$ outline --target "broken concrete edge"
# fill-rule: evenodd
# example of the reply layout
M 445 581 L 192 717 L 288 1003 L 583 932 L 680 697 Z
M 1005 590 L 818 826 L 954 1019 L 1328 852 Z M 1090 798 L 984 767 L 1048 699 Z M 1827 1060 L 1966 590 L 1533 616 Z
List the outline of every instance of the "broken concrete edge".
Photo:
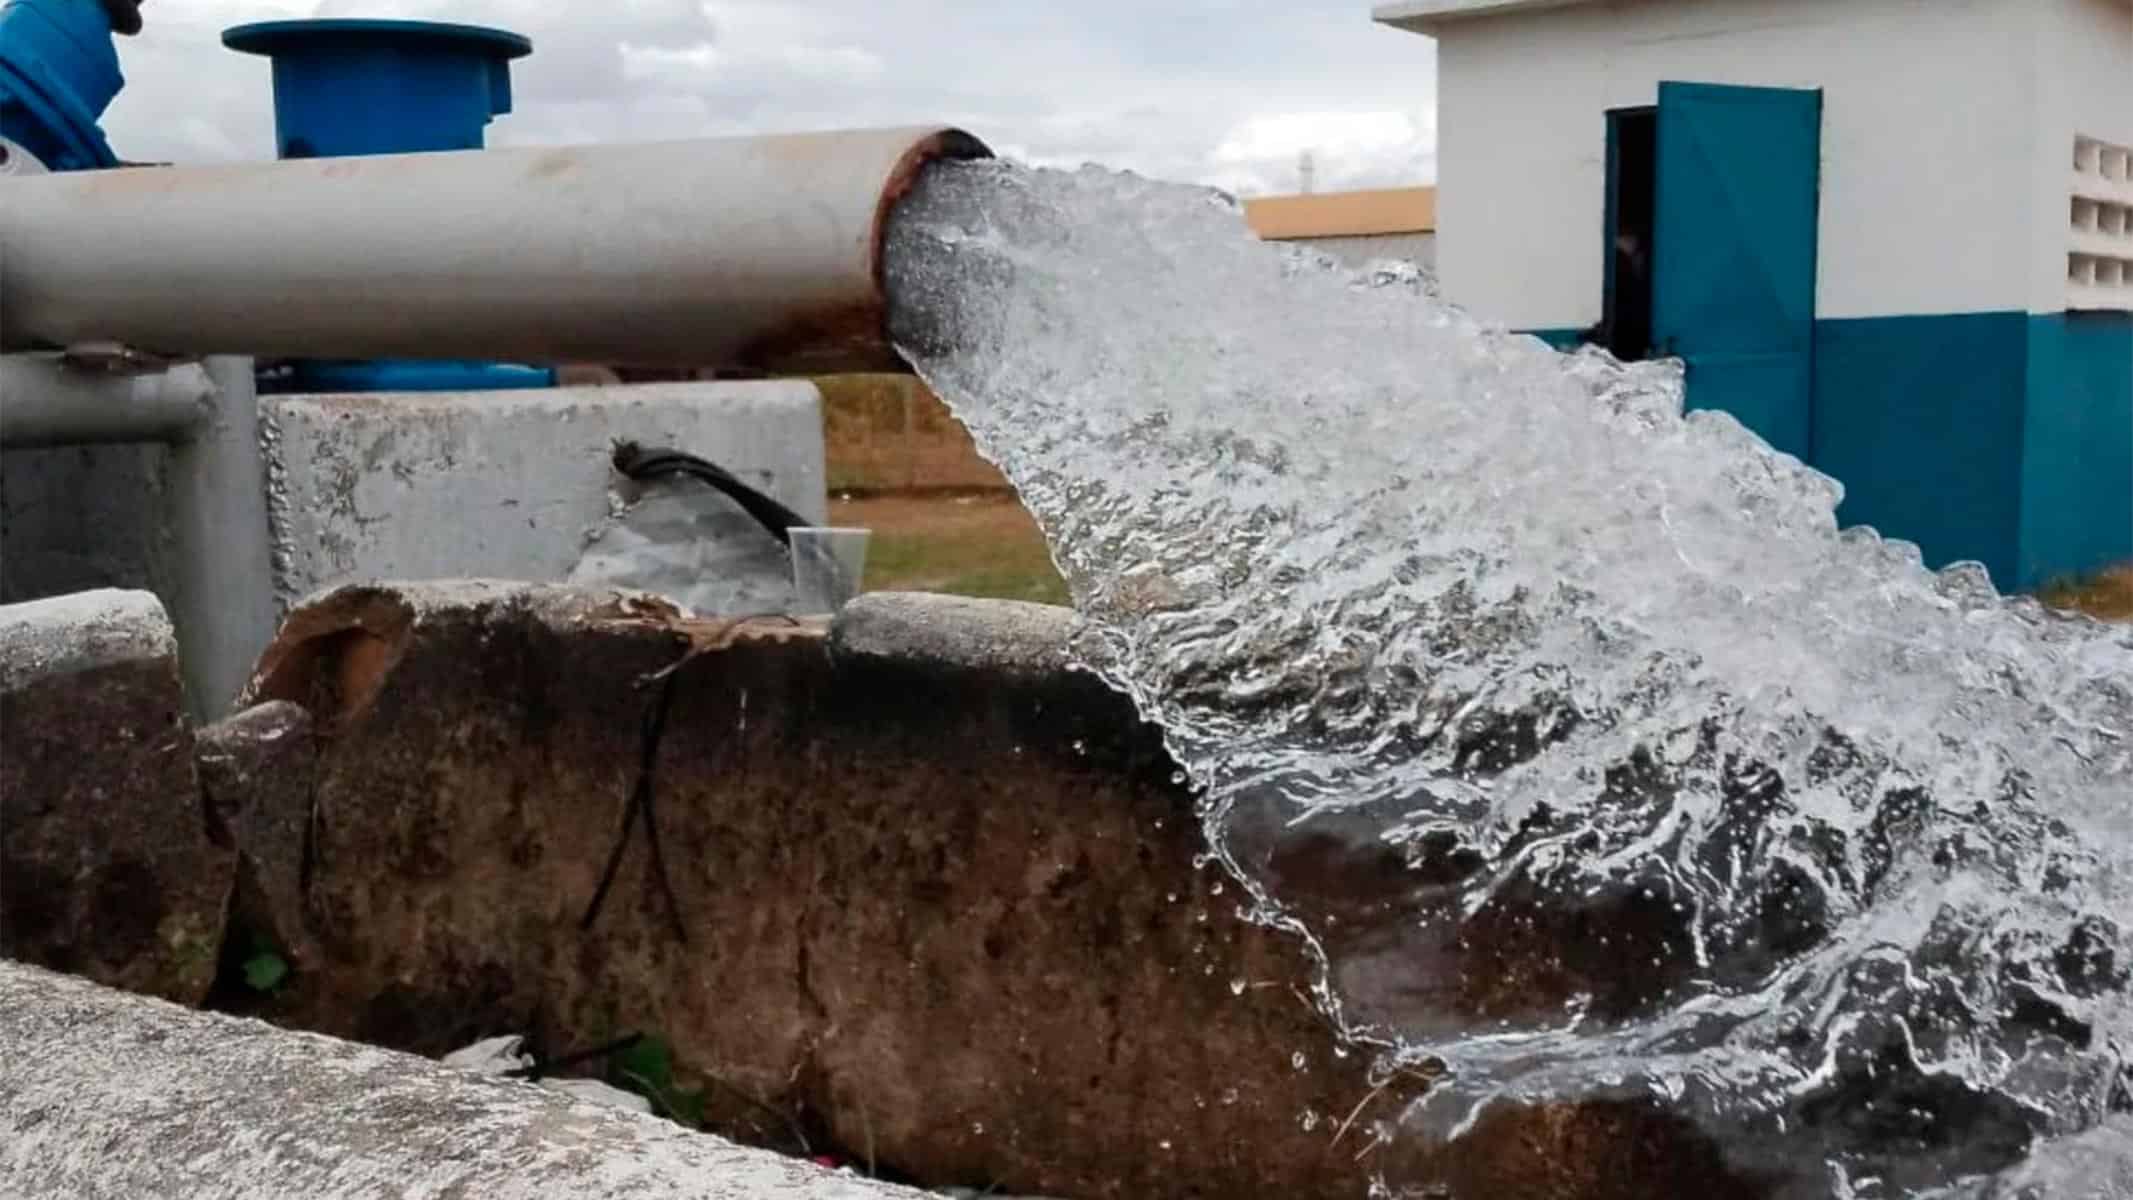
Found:
M 412 628 L 437 616 L 504 607 L 524 611 L 558 627 L 595 622 L 673 636 L 702 651 L 750 640 L 827 637 L 832 655 L 841 659 L 994 672 L 1028 681 L 1077 671 L 1069 646 L 1078 619 L 1069 607 L 928 593 L 873 592 L 854 599 L 825 628 L 815 619 L 763 616 L 724 618 L 688 618 L 670 601 L 648 593 L 495 580 L 469 579 L 341 585 L 316 592 L 293 608 L 273 643 L 264 651 L 237 705 L 240 710 L 273 698 L 307 703 L 323 728 L 360 712 L 390 669 Z M 344 663 L 330 695 L 316 694 L 321 681 L 310 677 L 310 660 L 327 642 L 352 637 L 368 643 L 355 655 L 336 647 Z
M 423 1058 L 184 1007 L 12 962 L 0 965 L 0 1099 L 0 1194 L 84 1197 L 306 1197 L 319 1200 L 401 1194 L 600 1200 L 894 1200 L 925 1195 L 681 1129 L 669 1121 L 592 1104 L 532 1084 L 459 1072 Z
M 323 736 L 364 712 L 400 657 L 413 630 L 432 620 L 506 611 L 527 613 L 558 629 L 594 621 L 641 627 L 649 632 L 670 631 L 689 622 L 673 603 L 651 594 L 491 579 L 457 579 L 336 585 L 314 593 L 292 608 L 272 642 L 264 649 L 235 705 L 239 711 L 270 700 L 292 701 L 308 709 Z M 319 669 L 330 660 L 332 671 Z
M 143 590 L 100 589 L 0 606 L 0 690 L 13 690 L 34 679 L 77 673 L 120 663 L 170 659 L 174 670 L 177 648 L 174 627 L 156 595 Z

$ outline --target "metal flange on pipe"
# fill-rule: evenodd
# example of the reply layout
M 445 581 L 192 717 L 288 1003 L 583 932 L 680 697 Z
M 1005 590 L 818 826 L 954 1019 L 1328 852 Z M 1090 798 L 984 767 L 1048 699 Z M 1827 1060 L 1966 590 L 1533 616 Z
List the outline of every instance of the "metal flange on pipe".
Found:
M 887 214 L 931 160 L 988 157 L 984 144 L 957 129 L 927 127 L 623 145 L 451 152 L 194 167 L 0 177 L 0 349 L 20 351 L 107 342 L 180 359 L 218 353 L 307 358 L 465 358 L 751 368 L 776 372 L 904 369 L 885 338 L 881 259 Z

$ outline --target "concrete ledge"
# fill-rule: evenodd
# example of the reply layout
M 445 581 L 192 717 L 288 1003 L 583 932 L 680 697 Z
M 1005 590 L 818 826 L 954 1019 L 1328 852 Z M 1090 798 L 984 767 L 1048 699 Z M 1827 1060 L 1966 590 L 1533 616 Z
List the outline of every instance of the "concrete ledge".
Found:
M 193 742 L 170 622 L 152 594 L 102 591 L 0 607 L 0 878 L 0 954 L 78 973 L 115 985 L 187 1001 L 201 1000 L 212 980 L 232 878 L 232 855 L 210 839 L 193 763 Z
M 944 667 L 1003 672 L 1024 677 L 1059 675 L 1069 667 L 1068 644 L 1076 620 L 1072 609 L 1024 602 L 981 600 L 946 595 L 877 593 L 858 596 L 839 614 L 833 629 L 833 648 L 840 657 L 855 660 L 930 662 Z
M 154 594 L 143 590 L 101 589 L 0 606 L 0 688 L 14 689 L 36 679 L 50 679 L 123 663 L 175 659 L 177 648 L 173 628 L 161 603 Z
M 922 1194 L 834 1173 L 802 1162 L 685 1131 L 670 1122 L 584 1103 L 531 1084 L 459 1072 L 423 1059 L 132 996 L 29 967 L 0 962 L 0 966 L 0 1194 L 120 1200 L 358 1200 L 389 1196 L 470 1196 L 501 1200 L 891 1200 Z

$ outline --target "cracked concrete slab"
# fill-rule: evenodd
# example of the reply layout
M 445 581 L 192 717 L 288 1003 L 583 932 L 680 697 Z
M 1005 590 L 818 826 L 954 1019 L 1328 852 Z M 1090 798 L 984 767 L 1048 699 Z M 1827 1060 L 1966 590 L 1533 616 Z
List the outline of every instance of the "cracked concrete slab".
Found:
M 0 967 L 0 1163 L 0 1196 L 67 1196 L 80 1200 L 370 1200 L 473 1196 L 499 1200 L 917 1200 L 925 1195 L 681 1129 L 671 1122 L 590 1103 L 525 1082 L 455 1070 L 418 1057 L 177 1006 L 19 964 Z

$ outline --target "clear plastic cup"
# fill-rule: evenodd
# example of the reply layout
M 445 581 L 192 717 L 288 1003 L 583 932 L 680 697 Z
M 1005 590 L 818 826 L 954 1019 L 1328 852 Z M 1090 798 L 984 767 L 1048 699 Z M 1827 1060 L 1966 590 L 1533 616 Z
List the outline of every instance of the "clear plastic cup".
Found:
M 863 574 L 871 529 L 846 527 L 789 527 L 790 543 L 796 615 L 832 615 L 858 594 Z

